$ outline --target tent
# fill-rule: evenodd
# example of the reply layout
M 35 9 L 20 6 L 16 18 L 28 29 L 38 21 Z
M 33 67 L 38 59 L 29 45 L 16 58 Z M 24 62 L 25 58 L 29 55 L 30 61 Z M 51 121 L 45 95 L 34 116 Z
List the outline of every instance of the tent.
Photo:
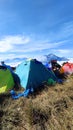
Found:
M 72 74 L 73 72 L 73 63 L 70 63 L 68 62 L 64 64 L 62 68 L 63 68 L 65 73 L 70 74 Z
M 32 60 L 27 60 L 23 62 L 17 66 L 15 72 L 18 76 L 20 78 L 20 82 L 21 86 L 25 89 L 33 89 L 31 88 L 35 89 L 41 85 L 45 82 L 47 82 L 49 78 L 53 79 L 55 82 L 57 80 L 56 76 L 54 74 L 51 70 L 49 70 L 40 62 L 35 59 L 30 59 Z
M 3 68 L 4 69 L 0 68 L 0 93 L 4 93 L 11 89 L 12 89 L 13 85 L 14 87 L 14 82 L 11 72 L 10 73 L 9 69 Z

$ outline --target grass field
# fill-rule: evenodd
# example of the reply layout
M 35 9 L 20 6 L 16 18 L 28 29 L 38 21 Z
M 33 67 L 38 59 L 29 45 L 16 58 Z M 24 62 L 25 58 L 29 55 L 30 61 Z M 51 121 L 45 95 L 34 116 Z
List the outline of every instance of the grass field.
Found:
M 65 82 L 63 83 L 65 84 L 57 84 L 54 86 L 49 86 L 45 85 L 40 91 L 38 91 L 32 95 L 31 94 L 28 98 L 22 97 L 16 100 L 13 100 L 9 94 L 4 95 L 0 95 L 0 130 L 73 130 L 73 76 L 69 76 Z

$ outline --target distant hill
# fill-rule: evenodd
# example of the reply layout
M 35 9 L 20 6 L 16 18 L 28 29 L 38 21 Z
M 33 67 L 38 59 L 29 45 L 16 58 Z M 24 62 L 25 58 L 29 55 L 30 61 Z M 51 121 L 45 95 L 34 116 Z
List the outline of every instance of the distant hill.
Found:
M 70 60 L 64 57 L 60 57 L 53 54 L 47 54 L 49 55 L 44 55 L 46 56 L 48 61 L 54 60 L 61 61 L 66 61 Z
M 41 58 L 37 59 L 43 63 L 50 62 L 52 60 L 56 60 L 60 62 L 63 61 L 65 62 L 69 60 L 70 59 L 68 59 L 65 57 L 60 57 L 55 55 L 51 53 L 52 54 L 48 54 L 40 57 Z
M 13 62 L 14 61 L 15 62 L 25 60 L 28 58 L 14 58 L 12 59 L 6 59 L 5 62 Z
M 6 64 L 9 64 L 15 66 L 19 64 L 21 62 L 27 59 L 28 58 L 15 58 L 11 59 L 8 59 L 4 60 Z
M 40 57 L 39 55 L 39 58 L 36 58 L 35 56 L 35 58 L 43 63 L 44 63 L 48 62 L 52 60 L 56 60 L 60 62 L 64 61 L 65 62 L 70 60 L 65 57 L 61 57 L 57 56 L 56 55 L 51 53 L 52 54 L 43 55 Z M 8 59 L 4 60 L 6 64 L 12 65 L 15 66 L 17 65 L 25 60 L 29 59 L 25 57 L 23 58 L 18 58 Z M 32 58 L 32 57 L 31 56 L 31 58 Z

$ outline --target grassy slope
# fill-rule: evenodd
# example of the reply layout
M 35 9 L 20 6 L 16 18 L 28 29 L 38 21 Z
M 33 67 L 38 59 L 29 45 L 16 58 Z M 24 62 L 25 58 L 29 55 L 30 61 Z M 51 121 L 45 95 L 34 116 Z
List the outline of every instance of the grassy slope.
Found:
M 13 100 L 9 95 L 0 95 L 0 130 L 73 130 L 73 77 L 69 77 L 65 83 L 63 85 L 57 84 L 54 86 L 53 87 L 49 86 L 45 86 L 45 88 L 39 92 L 39 91 L 35 94 L 27 98 L 22 97 L 17 100 Z

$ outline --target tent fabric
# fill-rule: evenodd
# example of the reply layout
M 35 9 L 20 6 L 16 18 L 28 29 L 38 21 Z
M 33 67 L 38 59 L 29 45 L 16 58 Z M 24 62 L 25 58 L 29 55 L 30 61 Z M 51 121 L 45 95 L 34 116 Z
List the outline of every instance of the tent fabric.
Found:
M 33 88 L 32 90 L 28 89 L 26 89 L 26 90 L 22 92 L 17 94 L 14 90 L 11 90 L 10 93 L 13 99 L 17 99 L 23 96 L 23 97 L 27 97 L 29 94 L 33 92 Z
M 14 82 L 11 72 L 10 73 L 9 69 L 0 69 L 0 93 L 4 93 L 13 88 L 14 84 Z
M 19 76 L 20 80 L 20 82 L 21 86 L 25 89 L 31 89 L 31 88 L 35 89 L 39 86 L 43 84 L 44 82 L 48 81 L 49 78 L 54 79 L 52 80 L 57 81 L 57 79 L 55 75 L 52 71 L 47 69 L 43 64 L 35 59 L 31 59 L 33 60 L 28 60 L 30 61 L 27 60 L 23 62 L 19 65 L 16 67 L 15 73 Z
M 62 67 L 64 71 L 64 73 L 71 74 L 73 73 L 73 63 L 68 63 L 70 62 L 66 63 L 62 66 Z

